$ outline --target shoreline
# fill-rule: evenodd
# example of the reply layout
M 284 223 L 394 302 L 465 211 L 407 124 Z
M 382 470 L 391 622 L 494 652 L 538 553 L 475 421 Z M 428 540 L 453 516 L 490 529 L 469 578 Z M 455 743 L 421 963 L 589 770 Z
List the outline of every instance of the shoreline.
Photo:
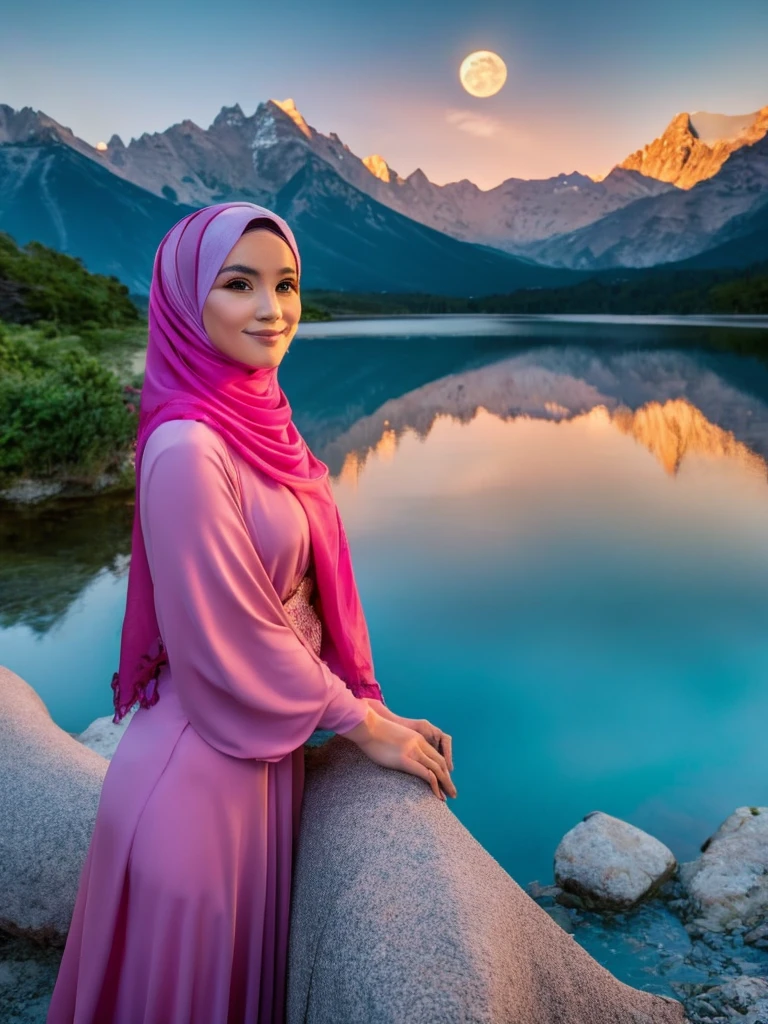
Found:
M 457 324 L 456 336 L 473 333 L 458 326 L 469 323 L 486 324 L 488 329 L 477 334 L 504 337 L 504 324 L 593 325 L 602 329 L 594 331 L 590 344 L 602 347 L 614 345 L 618 348 L 639 344 L 639 339 L 631 335 L 632 328 L 677 328 L 685 332 L 694 330 L 737 331 L 747 341 L 712 346 L 715 351 L 730 351 L 750 357 L 761 356 L 764 349 L 752 343 L 758 331 L 768 332 L 768 315 L 738 314 L 614 314 L 606 313 L 574 314 L 506 313 L 342 313 L 328 319 L 311 319 L 300 322 L 298 337 L 308 341 L 336 336 L 347 338 L 354 333 L 354 324 L 393 324 L 401 330 L 404 324 L 438 322 L 447 327 L 437 335 L 451 337 L 450 324 Z M 7 510 L 27 508 L 54 500 L 94 496 L 111 493 L 129 493 L 135 486 L 129 454 L 117 466 L 88 482 L 84 474 L 78 479 L 74 470 L 69 477 L 18 477 L 0 488 L 0 506 Z M 129 378 L 139 385 L 145 367 L 146 343 L 121 350 L 100 361 L 120 378 Z M 124 402 L 132 409 L 140 389 L 131 384 L 124 384 Z M 625 329 L 628 337 L 606 337 L 605 329 L 613 326 Z M 708 340 L 684 337 L 680 341 L 681 350 L 691 341 L 706 345 Z M 566 336 L 548 344 L 573 345 L 569 331 Z M 532 332 L 529 341 L 531 347 L 541 343 L 539 334 Z M 370 336 L 378 336 L 375 328 L 369 331 Z M 386 337 L 386 329 L 380 335 Z
M 492 313 L 473 312 L 453 313 L 414 313 L 370 314 L 359 313 L 337 314 L 327 320 L 307 321 L 304 325 L 312 324 L 327 325 L 337 321 L 360 320 L 423 319 L 482 319 L 493 318 L 497 319 L 530 321 L 552 320 L 560 322 L 593 322 L 625 324 L 644 322 L 685 326 L 689 324 L 696 326 L 727 326 L 750 327 L 768 330 L 768 314 L 693 314 L 593 313 L 528 313 L 514 312 Z

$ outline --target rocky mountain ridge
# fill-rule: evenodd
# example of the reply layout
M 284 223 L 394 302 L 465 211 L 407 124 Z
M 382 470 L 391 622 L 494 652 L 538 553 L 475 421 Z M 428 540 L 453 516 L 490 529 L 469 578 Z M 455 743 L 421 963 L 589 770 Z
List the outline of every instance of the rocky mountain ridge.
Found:
M 90 271 L 118 277 L 135 296 L 148 294 L 153 258 L 160 239 L 175 222 L 198 206 L 227 199 L 246 198 L 267 205 L 290 222 L 302 252 L 304 287 L 361 292 L 425 292 L 449 295 L 480 295 L 526 287 L 552 287 L 573 281 L 572 272 L 546 268 L 492 249 L 463 242 L 415 222 L 352 186 L 328 163 L 289 136 L 287 145 L 243 156 L 234 140 L 229 148 L 251 174 L 248 187 L 235 192 L 214 177 L 221 171 L 221 150 L 210 136 L 186 121 L 170 136 L 147 137 L 116 174 L 98 149 L 89 154 L 71 143 L 67 128 L 7 115 L 10 108 L 2 109 L 4 142 L 0 143 L 0 228 L 21 245 L 34 239 L 54 249 L 81 258 Z M 165 182 L 155 193 L 131 180 L 142 159 L 150 170 L 175 163 L 178 171 L 191 151 L 204 167 L 188 184 L 198 192 L 197 201 L 182 204 L 173 186 Z M 111 156 L 119 161 L 131 148 L 115 146 Z M 204 203 L 199 198 L 205 186 L 210 190 Z M 231 129 L 223 122 L 222 135 Z M 221 190 L 211 194 L 213 184 Z
M 749 145 L 745 145 L 732 152 L 717 174 L 700 182 L 688 190 L 677 189 L 666 194 L 637 201 L 589 226 L 527 247 L 527 254 L 544 264 L 579 269 L 604 269 L 621 266 L 639 268 L 688 259 L 712 247 L 750 234 L 768 203 L 768 134 Z M 756 258 L 768 258 L 768 237 L 763 255 L 756 251 Z
M 441 186 L 431 182 L 419 167 L 405 178 L 391 168 L 383 156 L 374 153 L 361 159 L 332 131 L 327 137 L 308 124 L 291 99 L 271 100 L 259 104 L 252 115 L 246 116 L 239 104 L 222 108 L 207 130 L 186 119 L 160 133 L 145 133 L 125 145 L 119 135 L 112 135 L 105 152 L 92 147 L 45 115 L 25 108 L 17 113 L 0 105 L 0 143 L 55 137 L 139 187 L 174 202 L 194 206 L 242 198 L 267 205 L 311 154 L 329 164 L 344 181 L 382 204 L 426 226 L 463 241 L 489 245 L 514 254 L 528 243 L 585 226 L 637 199 L 670 191 L 675 186 L 618 167 L 600 182 L 576 172 L 541 180 L 510 179 L 485 192 L 466 179 Z
M 300 175 L 305 190 L 309 171 L 321 173 L 327 189 L 331 175 L 354 208 L 375 204 L 454 240 L 492 248 L 554 269 L 584 271 L 622 267 L 639 268 L 690 259 L 726 243 L 729 253 L 745 237 L 757 260 L 768 257 L 768 240 L 762 241 L 760 210 L 768 200 L 768 108 L 738 117 L 702 113 L 677 115 L 658 139 L 629 157 L 600 181 L 576 172 L 541 180 L 511 178 L 484 192 L 467 179 L 442 185 L 433 184 L 419 168 L 403 178 L 376 152 L 360 159 L 333 131 L 327 136 L 310 126 L 292 100 L 267 100 L 248 117 L 238 103 L 222 108 L 206 130 L 187 118 L 163 131 L 132 138 L 127 145 L 114 133 L 104 151 L 91 146 L 45 114 L 27 107 L 18 112 L 0 103 L 0 157 L 9 146 L 49 146 L 56 142 L 161 201 L 188 208 L 242 198 L 274 208 L 279 196 Z M 13 162 L 21 171 L 29 154 L 17 153 Z
M 661 136 L 629 156 L 619 166 L 672 184 L 683 189 L 689 189 L 718 173 L 731 154 L 764 138 L 768 132 L 768 105 L 751 114 L 729 117 L 701 112 L 692 114 L 680 113 L 674 117 Z

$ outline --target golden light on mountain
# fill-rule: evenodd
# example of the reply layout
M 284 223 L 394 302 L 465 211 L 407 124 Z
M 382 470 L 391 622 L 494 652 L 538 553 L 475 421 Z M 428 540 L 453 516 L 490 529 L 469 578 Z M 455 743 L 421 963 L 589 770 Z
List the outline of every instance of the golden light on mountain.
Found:
M 676 475 L 685 457 L 693 455 L 734 460 L 744 467 L 764 477 L 766 473 L 766 464 L 763 458 L 737 439 L 734 434 L 709 421 L 701 411 L 683 397 L 663 402 L 651 401 L 636 410 L 620 407 L 610 414 L 611 422 L 623 433 L 631 436 L 654 456 L 669 475 Z
M 280 108 L 283 112 L 291 118 L 296 126 L 307 138 L 311 138 L 311 131 L 306 121 L 296 107 L 294 100 L 290 97 L 282 101 L 271 99 L 270 101 Z
M 506 81 L 507 75 L 507 68 L 501 57 L 492 51 L 480 50 L 467 55 L 462 62 L 459 69 L 459 78 L 465 90 L 470 94 L 476 97 L 486 98 L 498 93 Z
M 377 154 L 373 154 L 364 158 L 362 162 L 373 175 L 388 184 L 390 180 L 390 170 L 384 158 Z
M 668 475 L 676 477 L 685 458 L 727 459 L 763 479 L 768 478 L 768 467 L 764 458 L 735 437 L 733 433 L 708 420 L 704 413 L 684 397 L 662 402 L 650 401 L 634 410 L 621 405 L 612 409 L 601 403 L 584 412 L 571 413 L 568 407 L 551 398 L 542 403 L 549 422 L 564 430 L 587 426 L 592 430 L 616 431 L 634 440 L 653 456 Z M 349 480 L 360 476 L 370 456 L 377 455 L 381 461 L 391 461 L 397 452 L 400 436 L 410 432 L 425 440 L 440 420 L 446 418 L 462 424 L 470 423 L 484 413 L 510 423 L 539 420 L 542 415 L 533 407 L 520 414 L 508 414 L 508 391 L 502 386 L 483 405 L 480 399 L 482 385 L 475 399 L 469 397 L 472 373 L 464 377 L 467 386 L 460 399 L 448 380 L 428 385 L 387 404 L 388 418 L 382 421 L 377 413 L 363 418 L 324 451 L 324 461 L 342 466 L 340 479 Z M 450 412 L 446 404 L 446 386 L 457 402 Z
M 689 189 L 718 173 L 731 154 L 746 146 L 751 146 L 768 136 L 768 105 L 747 115 L 724 115 L 702 112 L 677 114 L 660 137 L 628 157 L 618 167 L 673 184 L 682 189 Z

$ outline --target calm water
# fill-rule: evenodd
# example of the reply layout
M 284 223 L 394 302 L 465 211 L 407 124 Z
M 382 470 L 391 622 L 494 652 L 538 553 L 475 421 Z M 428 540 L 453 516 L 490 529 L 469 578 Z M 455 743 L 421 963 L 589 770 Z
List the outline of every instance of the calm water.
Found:
M 767 336 L 752 326 L 735 331 L 711 324 L 499 317 L 352 321 L 304 326 L 279 372 L 297 423 L 315 452 L 330 465 L 369 624 L 377 673 L 390 707 L 402 714 L 427 717 L 453 734 L 458 796 L 449 806 L 519 883 L 551 879 L 552 855 L 561 836 L 591 810 L 599 808 L 653 832 L 683 860 L 695 857 L 701 842 L 738 805 L 764 803 L 768 760 L 761 738 L 768 715 L 768 369 L 746 352 Z M 112 711 L 110 681 L 116 667 L 130 551 L 131 502 L 123 496 L 1 515 L 0 660 L 35 686 L 58 723 L 71 732 Z

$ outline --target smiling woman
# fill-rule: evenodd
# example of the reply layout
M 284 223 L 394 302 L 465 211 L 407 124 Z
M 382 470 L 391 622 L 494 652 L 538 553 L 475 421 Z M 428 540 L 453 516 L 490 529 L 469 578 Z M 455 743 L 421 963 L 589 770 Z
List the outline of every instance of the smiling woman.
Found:
M 254 368 L 278 366 L 296 333 L 301 315 L 301 303 L 296 263 L 291 247 L 275 223 L 262 217 L 250 224 L 228 255 L 226 264 L 218 273 L 203 306 L 202 319 L 208 338 L 219 350 L 232 359 Z
M 301 263 L 293 233 L 283 219 L 252 203 L 227 203 L 195 211 L 172 228 L 159 246 L 150 293 L 148 350 L 136 453 L 136 499 L 119 668 L 112 680 L 116 724 L 138 703 L 106 773 L 59 974 L 46 1020 L 57 1024 L 283 1024 L 293 849 L 298 835 L 304 776 L 303 745 L 317 728 L 341 733 L 379 764 L 421 777 L 438 800 L 454 795 L 450 737 L 424 719 L 404 719 L 386 707 L 374 671 L 368 631 L 327 466 L 313 454 L 297 428 L 276 371 L 299 325 Z

